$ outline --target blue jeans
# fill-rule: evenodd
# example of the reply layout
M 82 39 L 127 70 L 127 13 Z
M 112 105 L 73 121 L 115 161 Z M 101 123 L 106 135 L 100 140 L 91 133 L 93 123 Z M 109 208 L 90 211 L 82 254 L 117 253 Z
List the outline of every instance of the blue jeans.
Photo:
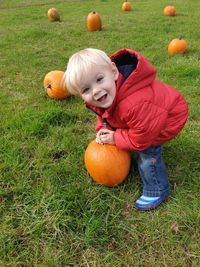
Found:
M 139 173 L 141 178 L 143 182 L 143 195 L 148 196 L 157 196 L 164 195 L 168 196 L 170 193 L 170 188 L 167 171 L 162 157 L 162 145 L 157 145 L 159 146 L 152 146 L 145 150 L 141 151 L 137 151 L 137 160 Z

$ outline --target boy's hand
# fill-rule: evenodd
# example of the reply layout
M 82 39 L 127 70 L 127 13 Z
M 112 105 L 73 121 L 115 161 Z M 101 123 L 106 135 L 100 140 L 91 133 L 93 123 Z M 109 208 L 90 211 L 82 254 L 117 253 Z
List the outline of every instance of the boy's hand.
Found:
M 96 136 L 96 142 L 99 144 L 115 144 L 114 139 L 114 131 L 107 129 L 102 129 L 100 130 L 99 130 Z

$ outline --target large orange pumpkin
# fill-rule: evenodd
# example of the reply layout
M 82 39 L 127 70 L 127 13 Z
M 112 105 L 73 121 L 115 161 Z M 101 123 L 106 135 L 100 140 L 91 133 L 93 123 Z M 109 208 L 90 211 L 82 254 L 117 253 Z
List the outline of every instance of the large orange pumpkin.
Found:
M 168 54 L 171 55 L 178 54 L 182 54 L 186 52 L 188 47 L 187 42 L 183 39 L 180 37 L 181 38 L 176 38 L 171 41 L 168 46 Z
M 67 89 L 66 87 L 63 79 L 64 73 L 63 71 L 55 70 L 46 74 L 44 78 L 43 84 L 45 89 L 47 93 L 50 98 L 59 99 L 67 98 L 70 94 Z
M 131 11 L 131 3 L 127 1 L 125 1 L 122 5 L 122 10 L 125 11 Z
M 57 9 L 53 8 L 50 8 L 47 13 L 48 19 L 48 20 L 52 22 L 56 21 L 60 21 L 60 17 L 58 12 Z
M 176 8 L 173 6 L 166 6 L 163 11 L 163 15 L 166 16 L 175 16 L 176 12 Z
M 97 12 L 93 11 L 94 12 L 90 12 L 87 17 L 87 27 L 89 31 L 96 31 L 101 30 L 102 26 L 101 18 L 100 16 Z
M 131 156 L 129 151 L 119 149 L 114 145 L 106 144 L 102 145 L 93 140 L 88 146 L 85 152 L 84 159 L 85 165 L 88 172 L 94 181 L 100 184 L 110 187 L 117 185 L 123 182 L 127 176 L 129 172 L 131 163 Z

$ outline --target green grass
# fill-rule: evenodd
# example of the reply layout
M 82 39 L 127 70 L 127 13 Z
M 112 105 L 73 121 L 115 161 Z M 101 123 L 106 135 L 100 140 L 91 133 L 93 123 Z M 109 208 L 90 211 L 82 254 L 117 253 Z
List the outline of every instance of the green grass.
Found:
M 38 266 L 43 267 L 60 266 L 120 267 L 124 266 L 137 267 L 155 266 L 176 267 L 200 266 L 200 214 L 199 210 L 200 204 L 200 73 L 199 28 L 200 2 L 196 0 L 174 0 L 172 4 L 176 6 L 177 17 L 162 17 L 162 9 L 170 3 L 166 0 L 131 1 L 133 10 L 124 14 L 121 10 L 122 0 L 86 1 L 64 1 L 38 0 L 5 0 L 0 2 L 0 131 L 0 266 Z M 172 189 L 172 198 L 153 212 L 139 213 L 133 209 L 134 200 L 140 195 L 142 185 L 136 169 L 122 185 L 112 188 L 108 188 L 95 184 L 86 172 L 83 161 L 84 152 L 88 143 L 95 138 L 94 128 L 96 117 L 86 110 L 79 98 L 73 97 L 63 101 L 52 100 L 46 96 L 42 84 L 45 74 L 54 69 L 64 70 L 71 54 L 84 47 L 93 47 L 105 50 L 109 54 L 123 47 L 135 49 L 147 57 L 157 69 L 159 79 L 178 88 L 188 101 L 190 112 L 189 120 L 180 136 L 164 145 L 164 157 L 169 172 Z M 188 41 L 189 49 L 186 54 L 169 57 L 166 50 L 169 41 L 181 35 Z M 100 13 L 103 23 L 103 30 L 99 32 L 88 32 L 85 23 L 86 15 L 94 10 Z M 47 10 L 52 7 L 56 7 L 60 14 L 62 22 L 50 23 L 47 19 Z

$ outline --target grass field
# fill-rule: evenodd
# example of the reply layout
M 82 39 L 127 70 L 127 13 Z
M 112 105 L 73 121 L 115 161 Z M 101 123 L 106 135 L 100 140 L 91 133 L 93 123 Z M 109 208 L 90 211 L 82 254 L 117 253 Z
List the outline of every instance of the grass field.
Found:
M 200 4 L 199 0 L 151 0 L 133 0 L 131 12 L 121 12 L 122 1 L 116 0 L 93 1 L 5 0 L 0 2 L 0 134 L 0 267 L 11 267 L 20 266 L 61 267 L 65 266 L 110 267 L 200 267 L 200 85 L 200 33 L 199 28 Z M 96 117 L 83 106 L 81 99 L 74 97 L 61 101 L 48 98 L 42 85 L 45 74 L 52 70 L 65 70 L 69 56 L 78 50 L 87 47 L 100 48 L 110 54 L 123 47 L 135 49 L 148 58 L 157 69 L 157 78 L 179 89 L 189 104 L 189 119 L 182 133 L 164 146 L 164 158 L 169 172 L 172 191 L 172 198 L 153 212 L 141 213 L 133 209 L 133 203 L 140 194 L 142 185 L 136 168 L 122 185 L 112 188 L 107 188 L 94 183 L 86 172 L 83 161 L 84 152 L 88 143 L 95 138 L 94 128 Z M 168 42 L 181 35 L 188 43 L 189 48 L 186 54 L 169 57 L 167 53 Z M 103 29 L 99 32 L 87 32 L 85 21 L 87 14 L 95 9 L 102 17 Z M 47 18 L 47 10 L 52 7 L 58 8 L 62 22 L 50 23 Z M 176 17 L 163 17 L 162 12 L 164 7 L 172 3 L 178 11 Z M 133 169 L 135 165 L 133 152 Z

